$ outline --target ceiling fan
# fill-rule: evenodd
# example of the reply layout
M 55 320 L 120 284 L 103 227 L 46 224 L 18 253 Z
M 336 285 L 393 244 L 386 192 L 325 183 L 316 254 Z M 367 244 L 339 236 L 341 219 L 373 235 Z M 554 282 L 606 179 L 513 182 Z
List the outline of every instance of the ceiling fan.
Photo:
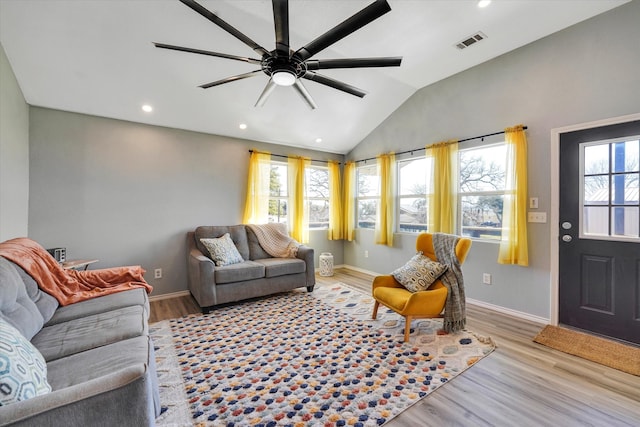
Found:
M 318 107 L 303 84 L 302 79 L 313 81 L 361 98 L 365 96 L 366 92 L 348 84 L 320 74 L 315 70 L 347 68 L 382 67 L 400 66 L 403 57 L 346 58 L 342 59 L 311 59 L 314 55 L 392 10 L 386 0 L 377 0 L 309 43 L 295 51 L 290 48 L 289 39 L 289 23 L 288 0 L 272 0 L 275 31 L 275 49 L 269 51 L 194 0 L 179 0 L 184 4 L 247 45 L 260 55 L 260 59 L 251 58 L 161 43 L 154 43 L 155 47 L 229 59 L 260 65 L 260 69 L 200 85 L 201 88 L 208 88 L 262 74 L 269 76 L 269 81 L 254 106 L 263 106 L 276 86 L 293 86 L 312 109 Z

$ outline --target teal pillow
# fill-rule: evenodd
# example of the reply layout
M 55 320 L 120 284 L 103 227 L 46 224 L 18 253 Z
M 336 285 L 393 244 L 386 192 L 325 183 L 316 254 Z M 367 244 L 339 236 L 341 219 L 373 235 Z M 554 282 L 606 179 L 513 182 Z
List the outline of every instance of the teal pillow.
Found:
M 47 380 L 47 368 L 45 360 L 38 350 L 15 328 L 0 317 L 0 406 L 6 405 L 48 393 L 52 390 Z
M 200 240 L 210 253 L 211 259 L 215 262 L 216 266 L 222 266 L 240 263 L 244 261 L 232 240 L 229 233 L 225 233 L 221 238 L 201 238 Z
M 430 286 L 447 270 L 447 266 L 432 260 L 428 257 L 424 256 L 422 252 L 418 252 L 403 266 L 390 273 L 401 285 L 411 292 L 425 291 Z

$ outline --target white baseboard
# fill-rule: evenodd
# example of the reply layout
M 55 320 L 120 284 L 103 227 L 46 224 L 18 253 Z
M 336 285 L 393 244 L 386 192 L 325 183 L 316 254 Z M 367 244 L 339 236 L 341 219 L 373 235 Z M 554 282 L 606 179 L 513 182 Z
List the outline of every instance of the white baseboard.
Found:
M 481 307 L 504 314 L 530 321 L 536 323 L 545 324 L 543 325 L 549 324 L 549 319 L 523 312 L 492 304 L 477 300 L 467 298 L 466 301 L 468 304 L 475 305 Z
M 383 273 L 374 272 L 369 270 L 364 269 L 350 265 L 346 264 L 341 264 L 343 265 L 336 266 L 336 268 L 344 268 L 356 271 L 361 273 L 366 274 L 373 276 L 376 276 L 383 275 Z
M 169 293 L 149 297 L 149 301 L 154 301 L 172 298 L 175 298 L 190 295 L 190 292 L 187 290 L 183 291 Z

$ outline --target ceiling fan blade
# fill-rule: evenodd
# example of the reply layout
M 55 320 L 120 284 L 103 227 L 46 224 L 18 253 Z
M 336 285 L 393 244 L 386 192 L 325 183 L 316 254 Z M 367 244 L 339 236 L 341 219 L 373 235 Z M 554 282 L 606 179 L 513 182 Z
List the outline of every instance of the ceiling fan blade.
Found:
M 300 80 L 301 79 L 296 79 L 295 84 L 294 86 L 297 91 L 307 103 L 311 109 L 315 109 L 318 107 L 309 93 L 306 88 Z
M 249 63 L 261 65 L 261 61 L 257 59 L 232 55 L 221 53 L 203 50 L 166 44 L 162 43 L 158 43 L 154 42 L 154 45 L 158 48 L 160 48 L 178 51 L 193 53 L 210 56 L 236 60 Z
M 198 3 L 194 0 L 179 0 L 184 4 L 207 19 L 226 31 L 250 47 L 262 56 L 269 55 L 269 52 L 250 38 L 222 19 Z
M 290 50 L 289 37 L 289 23 L 288 4 L 288 0 L 272 0 L 276 42 L 276 50 L 277 56 L 287 58 L 289 57 Z
M 360 11 L 309 43 L 294 53 L 304 61 L 331 45 L 359 29 L 373 21 L 391 10 L 390 6 L 386 0 L 376 0 L 375 2 Z
M 260 70 L 255 70 L 250 72 L 237 75 L 209 83 L 198 86 L 204 89 L 223 84 L 243 79 L 247 78 L 252 77 L 262 72 L 261 68 Z
M 358 97 L 363 98 L 367 93 L 362 90 L 350 85 L 328 77 L 312 72 L 308 72 L 302 76 L 302 78 L 313 81 L 340 90 Z
M 400 66 L 403 57 L 380 57 L 378 58 L 356 58 L 334 59 L 310 60 L 305 62 L 308 70 L 330 69 L 345 68 L 356 68 L 379 67 L 389 67 Z
M 264 105 L 268 98 L 275 88 L 277 86 L 275 82 L 273 82 L 273 79 L 270 79 L 257 101 L 255 105 L 255 107 L 261 107 Z

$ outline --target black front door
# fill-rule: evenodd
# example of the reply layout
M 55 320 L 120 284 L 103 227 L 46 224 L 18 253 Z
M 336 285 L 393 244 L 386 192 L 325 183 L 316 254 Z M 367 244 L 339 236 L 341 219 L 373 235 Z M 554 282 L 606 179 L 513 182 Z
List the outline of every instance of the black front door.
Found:
M 565 133 L 560 135 L 559 280 L 559 320 L 562 324 L 618 339 L 640 344 L 640 201 L 639 194 L 640 172 L 640 121 L 625 123 Z

